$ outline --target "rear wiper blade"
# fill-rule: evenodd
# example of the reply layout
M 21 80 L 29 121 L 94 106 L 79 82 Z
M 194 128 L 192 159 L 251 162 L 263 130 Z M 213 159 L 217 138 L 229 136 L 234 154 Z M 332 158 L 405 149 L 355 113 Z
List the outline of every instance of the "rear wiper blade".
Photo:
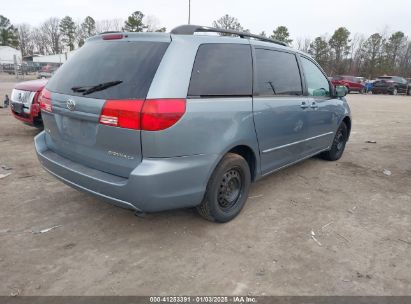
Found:
M 71 90 L 73 90 L 75 92 L 82 92 L 84 96 L 85 95 L 90 94 L 94 92 L 103 90 L 108 88 L 119 84 L 123 82 L 123 81 L 118 80 L 116 81 L 107 82 L 91 86 L 82 86 L 72 87 Z

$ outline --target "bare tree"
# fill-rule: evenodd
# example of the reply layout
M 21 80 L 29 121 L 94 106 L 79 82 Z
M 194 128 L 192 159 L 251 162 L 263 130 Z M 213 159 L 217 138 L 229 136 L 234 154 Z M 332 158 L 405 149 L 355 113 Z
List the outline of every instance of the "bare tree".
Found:
M 146 31 L 149 32 L 154 32 L 161 28 L 159 19 L 156 16 L 152 15 L 148 15 L 144 17 L 143 22 L 146 27 Z
M 411 41 L 408 41 L 402 57 L 401 59 L 400 70 L 401 75 L 408 77 L 411 77 Z
M 84 30 L 82 26 L 82 23 L 78 18 L 75 23 L 76 23 L 75 29 L 76 27 L 75 38 L 75 42 L 77 46 L 77 47 L 81 47 L 85 43 L 86 35 Z
M 50 45 L 52 54 L 57 54 L 61 52 L 61 35 L 59 27 L 60 22 L 61 21 L 57 18 L 52 17 L 47 20 L 40 26 L 40 30 L 44 33 L 45 37 Z
M 17 26 L 18 31 L 19 45 L 21 51 L 23 56 L 26 56 L 33 53 L 33 45 L 31 37 L 31 28 L 29 24 L 24 23 Z
M 359 62 L 356 61 L 358 60 L 365 40 L 364 36 L 361 34 L 356 33 L 351 40 L 351 43 L 349 47 L 349 55 L 348 53 L 349 59 L 349 64 L 348 71 L 352 74 L 358 74 L 359 66 L 358 67 Z
M 97 34 L 98 33 L 112 31 L 120 31 L 122 30 L 123 20 L 121 19 L 106 19 L 97 21 L 96 22 L 95 26 Z
M 352 55 L 352 61 L 353 65 L 352 66 L 351 73 L 354 75 L 360 75 L 364 74 L 362 72 L 364 68 L 365 63 L 364 48 L 365 43 L 366 39 L 363 35 L 360 35 L 360 36 L 357 47 L 354 51 Z
M 39 28 L 33 28 L 31 32 L 31 36 L 33 47 L 33 53 L 38 53 L 44 55 L 46 55 L 52 53 L 51 46 L 49 43 L 48 39 L 43 31 Z
M 306 53 L 308 53 L 310 47 L 311 41 L 311 39 L 309 38 L 303 38 L 299 37 L 301 38 L 297 38 L 295 45 L 295 46 L 297 49 Z

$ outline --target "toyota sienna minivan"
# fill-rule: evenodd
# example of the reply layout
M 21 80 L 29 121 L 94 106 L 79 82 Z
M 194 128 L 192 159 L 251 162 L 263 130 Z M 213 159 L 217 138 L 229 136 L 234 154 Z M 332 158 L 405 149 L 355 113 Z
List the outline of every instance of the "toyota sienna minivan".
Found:
M 227 222 L 239 214 L 247 199 L 251 183 L 273 172 L 318 154 L 326 160 L 338 160 L 343 152 L 351 130 L 350 110 L 345 98 L 345 89 L 334 88 L 319 65 L 309 56 L 280 42 L 247 33 L 184 24 L 168 33 L 137 33 L 113 32 L 100 34 L 89 39 L 56 73 L 47 84 L 40 99 L 44 129 L 34 140 L 38 157 L 45 170 L 68 185 L 94 195 L 115 205 L 131 209 L 137 212 L 153 212 L 178 208 L 195 207 L 204 218 L 218 222 Z M 220 37 L 210 32 L 227 34 Z

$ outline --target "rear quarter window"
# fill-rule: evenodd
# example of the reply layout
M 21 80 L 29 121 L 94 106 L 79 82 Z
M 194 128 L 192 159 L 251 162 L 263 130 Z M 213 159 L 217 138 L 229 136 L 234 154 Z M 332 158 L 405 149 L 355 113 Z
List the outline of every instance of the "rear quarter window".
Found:
M 252 64 L 251 49 L 249 45 L 235 44 L 223 44 L 204 44 L 199 47 L 194 63 L 188 92 L 188 96 L 252 96 Z
M 302 89 L 301 78 L 296 56 L 290 53 L 272 50 L 262 49 L 256 49 L 255 53 L 256 55 L 256 62 L 255 66 L 256 70 L 255 90 L 255 94 L 261 96 L 286 95 L 302 95 Z
M 103 99 L 144 99 L 148 92 L 150 86 L 155 74 L 169 43 L 165 42 L 131 41 L 93 41 L 87 43 L 76 52 L 56 73 L 47 84 L 47 89 L 53 92 L 72 95 L 82 95 L 82 93 L 73 92 L 72 88 L 82 86 L 91 86 L 106 82 L 117 81 L 123 81 L 118 85 L 86 95 L 84 97 Z

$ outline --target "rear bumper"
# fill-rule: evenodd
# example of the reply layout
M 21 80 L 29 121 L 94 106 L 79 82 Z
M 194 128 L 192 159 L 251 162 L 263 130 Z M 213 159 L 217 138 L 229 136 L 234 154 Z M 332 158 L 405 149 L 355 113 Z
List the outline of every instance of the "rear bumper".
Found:
M 152 212 L 196 206 L 200 204 L 205 192 L 208 179 L 218 159 L 218 155 L 200 155 L 181 157 L 145 159 L 133 170 L 128 178 L 124 178 L 87 167 L 63 157 L 47 148 L 45 132 L 44 131 L 35 137 L 35 146 L 37 155 L 44 169 L 65 183 L 77 189 L 94 195 L 116 206 L 143 212 Z
M 32 108 L 31 112 L 29 113 L 24 112 L 20 113 L 15 112 L 13 108 L 13 101 L 10 106 L 11 110 L 12 113 L 15 118 L 27 124 L 32 126 L 36 126 L 40 125 L 41 120 L 39 117 L 39 111 L 34 111 L 36 110 Z
M 30 125 L 34 125 L 33 117 L 31 115 L 29 116 L 23 116 L 18 114 L 12 110 L 11 110 L 14 117 L 19 120 L 25 123 Z

